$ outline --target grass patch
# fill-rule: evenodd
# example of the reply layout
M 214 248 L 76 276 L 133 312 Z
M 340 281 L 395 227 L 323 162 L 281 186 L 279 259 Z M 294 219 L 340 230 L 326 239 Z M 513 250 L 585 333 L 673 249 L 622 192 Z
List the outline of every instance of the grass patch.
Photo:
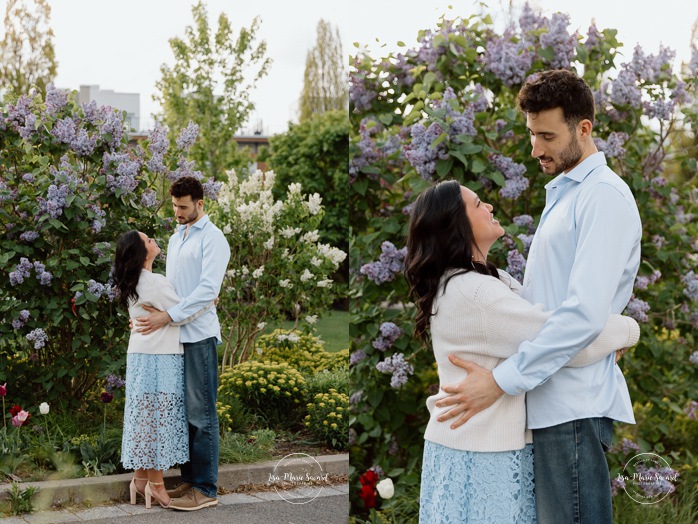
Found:
M 323 314 L 316 324 L 316 331 L 315 335 L 320 337 L 324 343 L 325 350 L 332 352 L 336 352 L 349 347 L 349 313 L 346 311 L 331 310 Z M 268 325 L 262 333 L 269 334 L 279 327 L 288 330 L 293 329 L 294 321 L 285 321 L 280 324 Z
M 668 497 L 657 504 L 639 504 L 623 493 L 613 498 L 613 524 L 636 524 L 640 522 L 644 524 L 693 524 L 698 522 L 698 496 L 696 492 L 690 489 L 685 489 L 683 494 L 676 498 Z
M 249 434 L 227 433 L 220 439 L 219 450 L 219 462 L 231 464 L 234 463 L 250 463 L 272 459 L 275 446 L 276 433 L 271 430 L 266 429 L 253 431 Z

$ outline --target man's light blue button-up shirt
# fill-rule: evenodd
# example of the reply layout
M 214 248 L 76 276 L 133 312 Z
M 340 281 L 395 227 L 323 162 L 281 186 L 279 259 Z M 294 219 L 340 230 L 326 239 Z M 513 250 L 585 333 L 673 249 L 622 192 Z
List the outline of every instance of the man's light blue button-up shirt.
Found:
M 212 301 L 218 296 L 230 257 L 230 248 L 224 235 L 210 220 L 206 214 L 190 226 L 188 234 L 185 239 L 186 225 L 180 225 L 169 240 L 166 263 L 166 277 L 171 282 L 182 301 L 166 311 L 175 323 L 191 316 Z M 180 341 L 184 343 L 198 342 L 214 336 L 221 343 L 220 326 L 215 306 L 193 321 L 180 327 Z
M 596 364 L 580 368 L 563 367 L 573 356 L 596 338 L 604 328 L 609 313 L 621 313 L 629 301 L 640 261 L 641 222 L 635 201 L 627 184 L 608 167 L 603 153 L 594 153 L 568 173 L 562 173 L 546 185 L 546 205 L 530 249 L 525 273 L 522 296 L 532 303 L 543 304 L 545 309 L 553 312 L 535 339 L 521 344 L 518 352 L 493 370 L 494 379 L 507 394 L 516 395 L 527 392 L 528 427 L 533 429 L 548 427 L 573 420 L 596 417 L 606 417 L 633 424 L 632 406 L 624 377 L 612 354 Z

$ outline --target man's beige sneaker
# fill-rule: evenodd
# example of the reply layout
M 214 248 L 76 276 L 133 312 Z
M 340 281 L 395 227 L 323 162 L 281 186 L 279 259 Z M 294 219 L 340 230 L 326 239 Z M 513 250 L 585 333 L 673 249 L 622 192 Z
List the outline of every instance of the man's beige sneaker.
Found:
M 218 502 L 217 498 L 212 498 L 206 496 L 196 489 L 192 488 L 180 497 L 171 499 L 169 507 L 176 510 L 191 511 L 202 509 L 208 507 L 216 506 Z
M 188 491 L 192 488 L 192 484 L 185 482 L 181 483 L 175 488 L 171 490 L 167 490 L 167 493 L 170 498 L 177 498 L 181 497 Z

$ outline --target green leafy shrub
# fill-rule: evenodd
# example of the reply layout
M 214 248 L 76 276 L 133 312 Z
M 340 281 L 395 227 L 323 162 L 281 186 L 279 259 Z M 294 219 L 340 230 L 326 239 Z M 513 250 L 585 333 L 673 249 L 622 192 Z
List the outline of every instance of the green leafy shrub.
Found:
M 307 379 L 307 396 L 308 402 L 312 401 L 318 393 L 323 393 L 333 389 L 341 393 L 349 395 L 350 379 L 350 373 L 345 360 L 343 366 L 328 370 L 321 371 L 312 376 Z
M 349 405 L 349 396 L 332 388 L 325 393 L 319 393 L 314 396 L 313 401 L 307 405 L 308 414 L 305 418 L 305 424 L 316 436 L 335 449 L 346 449 L 348 441 L 349 417 L 348 409 Z
M 324 363 L 329 360 L 331 354 L 325 351 L 322 344 L 318 338 L 308 333 L 302 333 L 296 330 L 275 329 L 271 334 L 260 336 L 257 341 L 255 350 L 251 355 L 250 360 L 261 361 L 266 360 L 278 362 L 285 362 L 302 373 L 307 374 L 313 374 L 319 369 L 326 369 Z
M 285 362 L 271 362 L 267 360 L 263 362 L 248 361 L 237 365 L 222 374 L 219 381 L 219 395 L 224 396 L 238 395 L 240 399 L 254 414 L 262 417 L 270 424 L 292 425 L 296 420 L 301 410 L 306 388 L 306 381 L 302 374 Z

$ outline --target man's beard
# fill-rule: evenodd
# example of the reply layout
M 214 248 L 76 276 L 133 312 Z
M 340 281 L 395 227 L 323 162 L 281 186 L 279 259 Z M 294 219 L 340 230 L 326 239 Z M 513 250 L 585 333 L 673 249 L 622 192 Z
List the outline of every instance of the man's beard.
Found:
M 574 135 L 573 134 L 567 147 L 560 153 L 559 161 L 554 163 L 555 170 L 550 176 L 556 176 L 562 173 L 570 170 L 578 164 L 582 156 L 582 150 L 578 141 Z

